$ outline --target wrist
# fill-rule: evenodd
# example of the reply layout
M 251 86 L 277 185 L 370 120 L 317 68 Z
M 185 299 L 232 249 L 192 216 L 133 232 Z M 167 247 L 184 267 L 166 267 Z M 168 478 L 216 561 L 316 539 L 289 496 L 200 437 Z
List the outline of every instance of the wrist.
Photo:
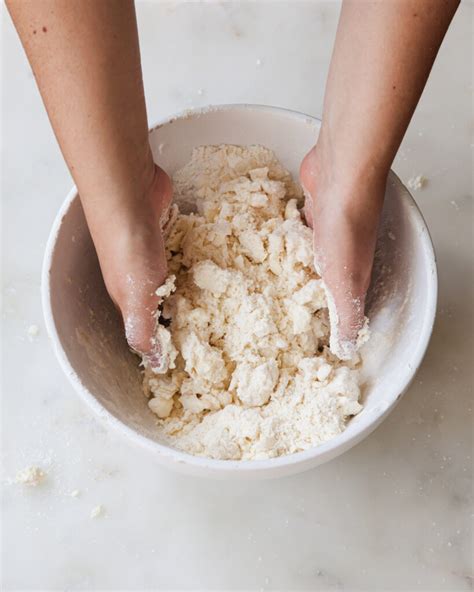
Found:
M 118 231 L 133 234 L 143 228 L 159 228 L 160 212 L 169 205 L 167 196 L 171 196 L 172 191 L 169 177 L 161 168 L 154 164 L 150 151 L 149 157 L 125 175 L 117 176 L 100 186 L 93 192 L 80 192 L 82 202 L 91 233 L 94 239 L 104 232 L 104 228 L 113 227 Z
M 306 194 L 310 196 L 314 206 L 314 199 L 318 200 L 320 207 L 324 204 L 333 206 L 343 210 L 378 211 L 382 205 L 389 168 L 366 162 L 346 154 L 343 146 L 340 150 L 320 135 L 317 143 L 304 158 L 300 171 L 300 179 Z
M 148 141 L 128 155 L 111 153 L 102 159 L 97 159 L 93 162 L 84 164 L 72 171 L 86 213 L 94 217 L 102 217 L 106 219 L 112 215 L 123 212 L 124 215 L 137 209 L 137 204 L 141 202 L 149 191 L 154 179 L 154 162 Z
M 388 171 L 384 168 L 370 168 L 354 165 L 350 166 L 340 160 L 337 155 L 318 140 L 318 142 L 303 160 L 300 171 L 300 180 L 306 195 L 305 210 L 305 216 L 309 225 L 321 232 L 320 223 L 324 220 L 339 218 L 344 219 L 353 227 L 371 229 L 377 226 L 384 199 L 386 180 Z
M 363 146 L 358 138 L 352 138 L 348 135 L 332 129 L 323 123 L 317 142 L 312 151 L 312 157 L 318 162 L 318 166 L 324 171 L 324 178 L 327 186 L 340 188 L 342 193 L 349 193 L 363 186 L 383 190 L 385 186 L 390 167 L 390 163 L 381 154 L 377 147 Z

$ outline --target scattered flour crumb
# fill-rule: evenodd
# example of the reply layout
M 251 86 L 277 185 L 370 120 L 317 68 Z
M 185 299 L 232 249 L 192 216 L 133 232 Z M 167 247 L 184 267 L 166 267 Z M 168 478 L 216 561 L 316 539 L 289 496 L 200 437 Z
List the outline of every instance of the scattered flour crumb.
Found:
M 261 59 L 257 59 L 256 62 L 256 66 L 259 67 L 262 65 L 262 61 Z
M 38 325 L 34 324 L 33 324 L 28 327 L 27 331 L 27 335 L 30 342 L 33 342 L 38 335 L 40 330 Z
M 41 484 L 46 478 L 46 474 L 40 467 L 36 466 L 29 466 L 22 470 L 18 471 L 15 478 L 15 482 L 21 484 L 32 487 L 35 487 Z
M 416 191 L 420 190 L 421 189 L 426 185 L 427 181 L 427 179 L 422 175 L 417 175 L 410 178 L 407 183 L 409 189 Z
M 70 496 L 74 498 L 79 497 L 81 492 L 80 491 L 79 489 L 75 489 L 71 491 Z
M 204 94 L 204 90 L 201 88 L 200 87 L 197 91 L 197 93 L 200 97 L 201 96 Z
M 96 505 L 92 510 L 90 514 L 90 517 L 93 519 L 103 516 L 105 512 L 103 505 Z
M 389 231 L 388 234 L 389 239 L 393 241 L 397 239 L 396 238 L 395 234 L 391 231 Z
M 151 368 L 144 359 L 144 391 L 149 399 L 149 408 L 156 414 L 159 435 L 165 443 L 195 455 L 221 459 L 245 460 L 270 458 L 307 449 L 327 441 L 344 430 L 348 418 L 360 412 L 360 358 L 356 352 L 345 362 L 331 351 L 327 295 L 322 281 L 314 269 L 311 231 L 303 222 L 298 208 L 304 203 L 302 191 L 270 150 L 260 146 L 206 146 L 195 149 L 190 163 L 174 175 L 175 200 L 181 209 L 166 241 L 169 279 L 157 292 L 162 302 L 158 318 L 167 322 L 159 323 L 155 337 L 163 353 L 161 368 Z M 190 213 L 182 204 L 197 204 L 197 212 Z
M 158 146 L 158 152 L 161 156 L 163 154 L 166 144 L 164 143 L 160 143 Z

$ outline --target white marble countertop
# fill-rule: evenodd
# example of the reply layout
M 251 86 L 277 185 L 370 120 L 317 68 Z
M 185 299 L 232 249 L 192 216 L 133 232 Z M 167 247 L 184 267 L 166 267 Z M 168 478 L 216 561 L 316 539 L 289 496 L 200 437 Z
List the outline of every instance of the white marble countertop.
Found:
M 159 468 L 151 457 L 100 425 L 73 391 L 56 362 L 43 325 L 39 289 L 42 254 L 54 215 L 72 183 L 51 131 L 30 70 L 10 21 L 4 14 L 2 45 L 3 76 L 2 235 L 3 328 L 2 429 L 3 490 L 3 590 L 195 589 L 208 590 L 472 590 L 472 420 L 470 390 L 472 386 L 472 177 L 473 132 L 471 52 L 473 5 L 465 2 L 458 11 L 394 167 L 404 181 L 415 174 L 425 174 L 429 183 L 414 195 L 431 229 L 438 257 L 440 280 L 439 313 L 429 350 L 412 386 L 393 413 L 373 435 L 341 457 L 305 474 L 277 481 L 254 483 L 223 483 L 180 476 Z M 324 85 L 337 20 L 338 3 L 310 2 L 207 3 L 140 2 L 138 12 L 150 122 L 182 109 L 210 103 L 249 102 L 280 105 L 320 116 Z M 49 472 L 44 486 L 29 489 L 7 481 L 28 464 L 38 464 Z M 106 514 L 94 520 L 89 515 L 96 504 L 103 504 Z M 26 332 L 31 323 L 40 326 L 39 335 L 30 341 Z M 78 497 L 69 496 L 75 488 L 81 490 Z

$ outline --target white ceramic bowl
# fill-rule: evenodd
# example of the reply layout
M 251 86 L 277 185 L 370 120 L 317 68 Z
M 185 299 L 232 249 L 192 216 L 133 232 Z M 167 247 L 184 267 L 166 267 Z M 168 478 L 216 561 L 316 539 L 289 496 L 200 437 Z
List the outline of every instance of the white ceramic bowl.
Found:
M 223 461 L 194 457 L 161 444 L 157 436 L 154 415 L 149 411 L 142 390 L 137 358 L 128 349 L 119 318 L 106 292 L 78 196 L 75 187 L 68 195 L 54 222 L 45 253 L 42 283 L 42 292 L 45 322 L 60 364 L 76 391 L 97 414 L 131 441 L 150 451 L 161 464 L 193 474 L 226 478 L 264 478 L 282 476 L 306 470 L 336 457 L 366 437 L 384 419 L 407 388 L 421 362 L 429 341 L 435 316 L 437 288 L 436 263 L 427 227 L 413 199 L 393 172 L 388 181 L 369 311 L 378 358 L 367 361 L 368 383 L 365 390 L 363 411 L 349 422 L 344 432 L 321 446 L 288 456 L 262 461 Z M 302 157 L 314 143 L 319 129 L 319 120 L 306 115 L 278 108 L 249 105 L 231 105 L 189 112 L 161 123 L 150 131 L 150 140 L 156 161 L 170 174 L 188 162 L 193 147 L 206 144 L 262 144 L 272 149 L 284 165 L 296 176 Z

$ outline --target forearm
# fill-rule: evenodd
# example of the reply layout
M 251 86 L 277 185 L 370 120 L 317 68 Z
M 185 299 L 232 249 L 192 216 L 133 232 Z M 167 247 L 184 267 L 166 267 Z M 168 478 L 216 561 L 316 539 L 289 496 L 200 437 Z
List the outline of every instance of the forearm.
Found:
M 153 163 L 148 141 L 147 124 L 134 5 L 132 0 L 7 0 L 7 5 L 30 62 L 58 141 L 81 196 L 92 233 L 105 222 L 113 224 L 113 217 L 128 218 L 136 209 L 136 204 L 152 181 Z
M 343 176 L 351 182 L 366 181 L 374 178 L 384 180 L 405 132 L 425 84 L 443 38 L 459 3 L 459 0 L 345 0 L 343 4 L 324 102 L 323 123 L 320 140 L 328 155 L 330 174 L 337 178 Z

